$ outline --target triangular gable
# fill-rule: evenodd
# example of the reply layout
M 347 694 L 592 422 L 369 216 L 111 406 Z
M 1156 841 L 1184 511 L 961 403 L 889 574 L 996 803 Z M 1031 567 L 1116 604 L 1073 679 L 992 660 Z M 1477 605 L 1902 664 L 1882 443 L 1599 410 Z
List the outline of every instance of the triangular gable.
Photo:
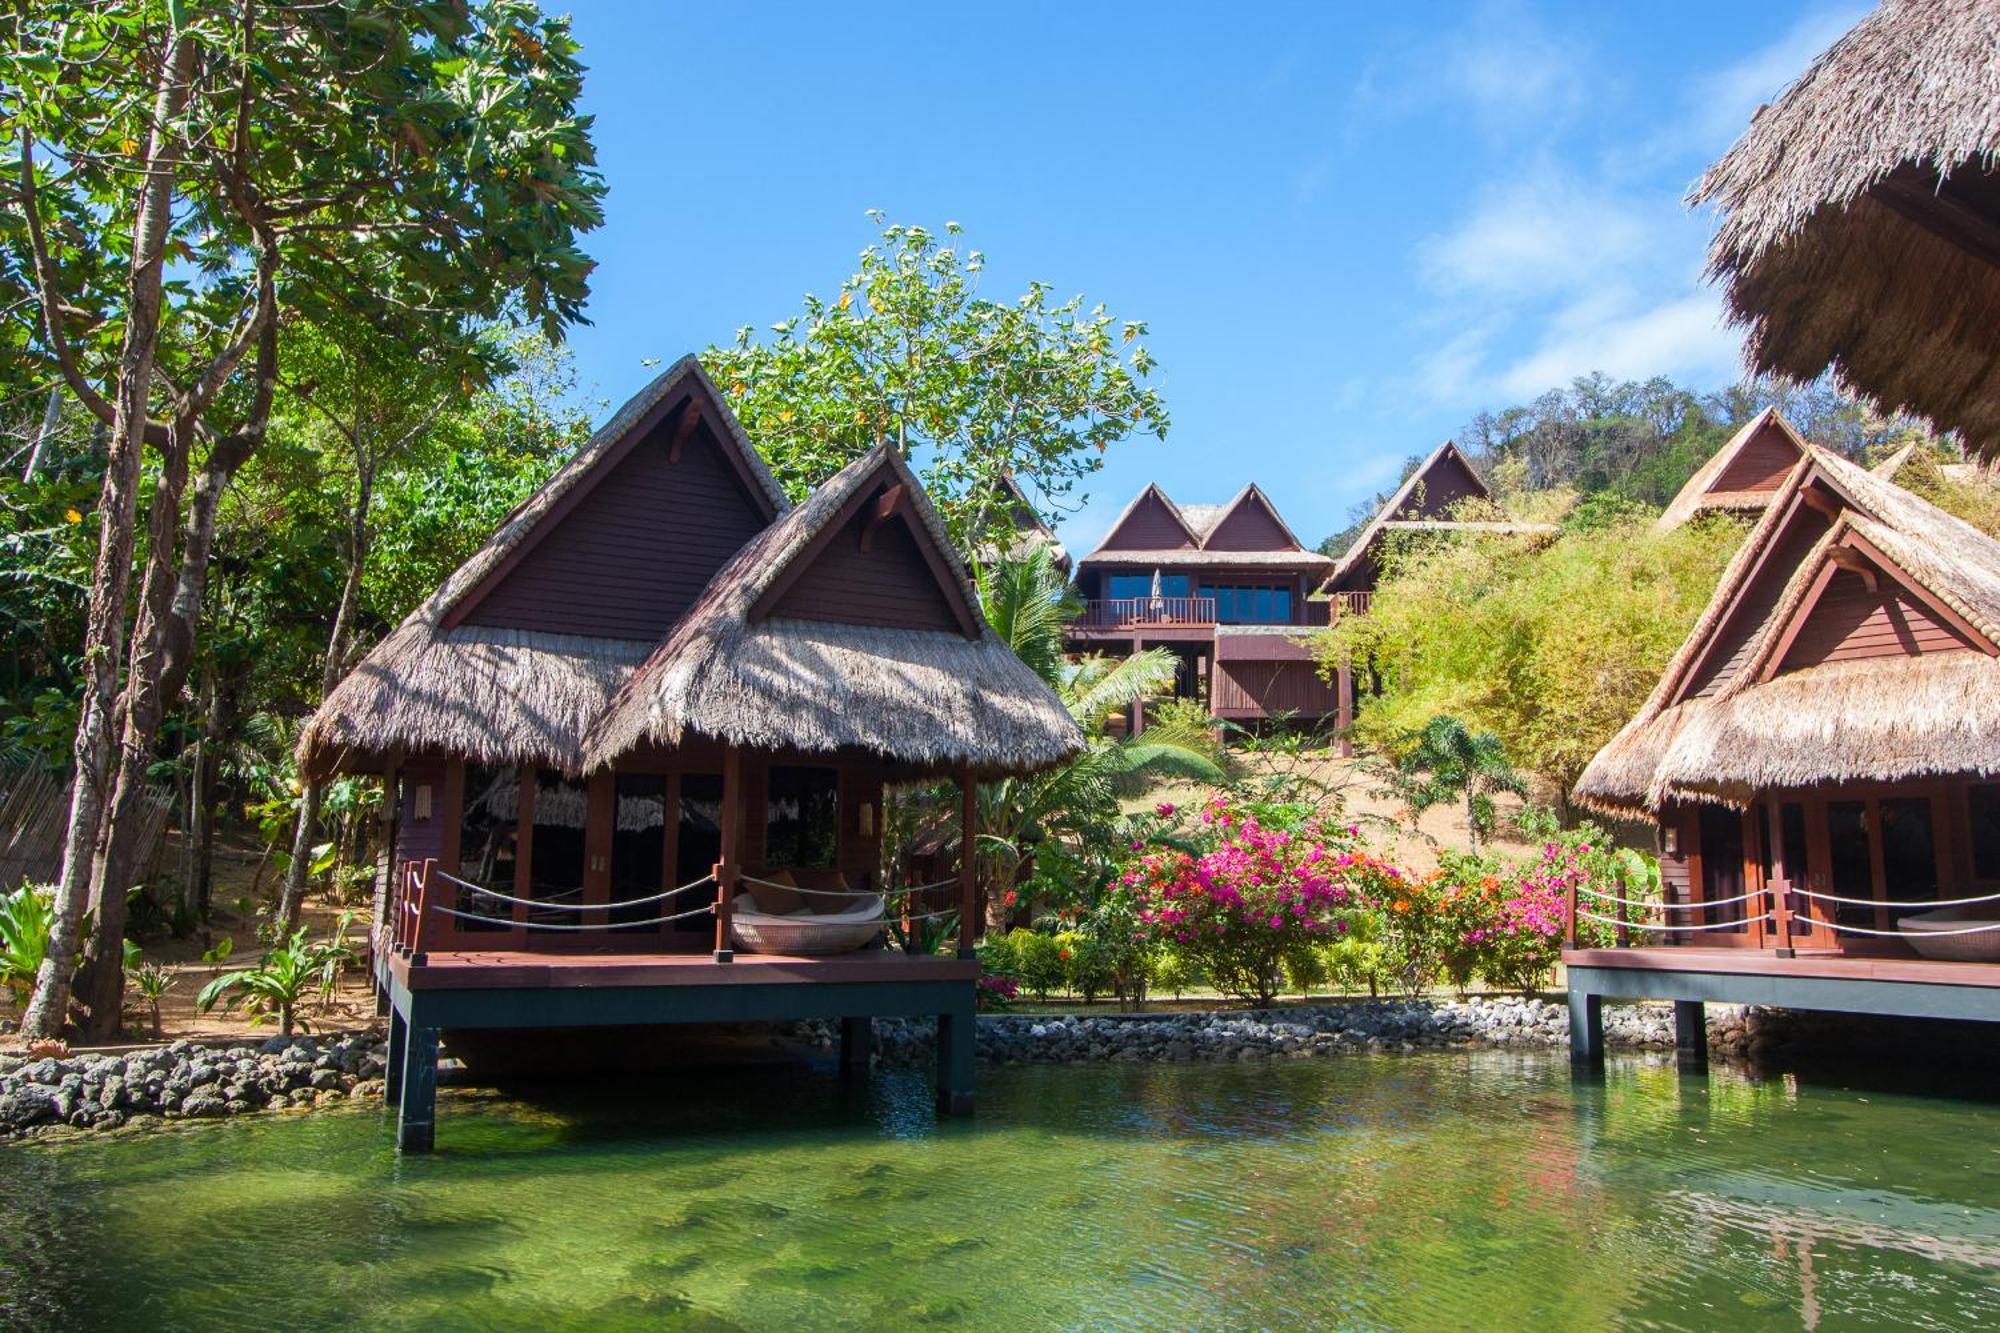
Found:
M 1757 681 L 1831 662 L 1963 651 L 1995 652 L 1995 647 L 1939 595 L 1865 534 L 1863 528 L 1875 526 L 1850 514 L 1843 516 L 1793 577 L 1786 602 L 1758 654 L 1754 668 Z
M 679 362 L 621 410 L 549 485 L 560 494 L 538 496 L 539 511 L 527 529 L 512 533 L 506 549 L 452 607 L 444 622 L 588 637 L 656 641 L 665 635 L 729 558 L 784 510 L 783 496 L 695 359 Z
M 1301 545 L 1274 505 L 1258 486 L 1252 482 L 1230 502 L 1210 529 L 1203 543 L 1203 549 L 1238 551 L 1281 551 L 1301 549 Z
M 1149 483 L 1123 510 L 1099 545 L 1099 550 L 1172 550 L 1196 548 L 1199 544 L 1198 536 L 1182 517 L 1176 506 L 1156 484 Z
M 1389 521 L 1448 517 L 1451 509 L 1468 499 L 1491 499 L 1491 491 L 1452 441 L 1447 439 L 1420 463 L 1389 497 L 1340 557 L 1323 586 L 1326 591 L 1348 591 L 1372 588 L 1378 571 L 1374 552 Z
M 1001 479 L 1001 502 L 1006 505 L 1010 522 L 1017 532 L 1053 538 L 1055 534 L 1018 484 L 1011 476 Z
M 1690 477 L 1662 514 L 1656 525 L 1661 532 L 1676 528 L 1706 509 L 1758 510 L 1766 506 L 1807 451 L 1806 441 L 1774 407 L 1765 407 L 1742 426 L 1722 447 Z
M 928 505 L 915 479 L 891 454 L 857 480 L 836 514 L 780 568 L 749 609 L 750 621 L 779 618 L 949 632 L 977 639 L 983 625 L 967 594 L 953 557 L 941 544 L 921 508 Z

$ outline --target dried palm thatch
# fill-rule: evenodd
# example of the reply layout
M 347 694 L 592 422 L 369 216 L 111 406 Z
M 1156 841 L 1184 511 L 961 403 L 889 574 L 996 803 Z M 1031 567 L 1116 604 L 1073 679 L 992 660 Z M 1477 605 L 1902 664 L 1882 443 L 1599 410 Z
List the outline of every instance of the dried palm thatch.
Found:
M 301 768 L 310 777 L 377 764 L 393 751 L 435 749 L 487 763 L 535 763 L 574 768 L 580 757 L 584 732 L 654 645 L 643 642 L 461 625 L 446 627 L 451 609 L 500 565 L 617 444 L 662 402 L 693 379 L 716 405 L 723 404 L 696 358 L 689 355 L 676 362 L 630 400 L 536 492 L 505 519 L 496 533 L 330 692 L 302 732 L 298 749 Z M 725 406 L 718 415 L 756 483 L 779 514 L 787 509 L 787 499 Z
M 2000 542 L 1864 468 L 1812 445 L 1779 494 L 1787 501 L 1809 479 L 1824 480 L 1845 502 L 1837 520 L 1792 569 L 1765 572 L 1787 583 L 1754 632 L 1743 665 L 1710 697 L 1674 702 L 1692 666 L 1784 525 L 1788 503 L 1774 505 L 1730 567 L 1705 613 L 1641 713 L 1591 761 L 1576 792 L 1583 803 L 1622 814 L 1656 808 L 1672 798 L 1736 801 L 1761 788 L 1950 773 L 2000 771 L 2000 661 L 1988 653 L 2000 640 Z M 1773 675 L 1767 669 L 1784 644 L 1783 630 L 1805 600 L 1824 561 L 1851 536 L 1859 537 L 1968 625 L 1984 641 L 1973 650 L 1824 663 Z
M 1710 252 L 1709 272 L 1726 283 L 1731 316 L 1748 327 L 1752 366 L 1802 381 L 1832 370 L 1849 386 L 1894 409 L 1929 417 L 1985 457 L 2000 451 L 2000 179 L 1991 171 L 2000 152 L 2000 0 L 1883 0 L 1883 4 L 1819 57 L 1696 185 L 1690 201 L 1718 205 L 1724 216 Z
M 784 618 L 751 619 L 752 606 L 859 494 L 879 479 L 904 486 L 914 513 L 947 563 L 976 619 L 975 591 L 915 478 L 896 451 L 883 445 L 852 464 L 739 552 L 660 648 L 622 689 L 585 741 L 585 765 L 597 768 L 644 744 L 676 745 L 691 734 L 753 748 L 821 752 L 857 748 L 915 767 L 939 769 L 968 764 L 984 772 L 1033 770 L 1060 762 L 1082 751 L 1082 732 L 1050 688 L 981 622 L 976 639 L 948 630 L 911 629 Z

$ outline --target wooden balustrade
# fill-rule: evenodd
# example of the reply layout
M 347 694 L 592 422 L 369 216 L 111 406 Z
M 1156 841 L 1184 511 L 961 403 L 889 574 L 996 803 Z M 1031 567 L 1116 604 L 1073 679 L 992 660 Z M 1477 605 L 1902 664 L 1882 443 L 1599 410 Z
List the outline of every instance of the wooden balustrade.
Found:
M 1083 615 L 1077 623 L 1082 628 L 1113 629 L 1140 626 L 1213 626 L 1216 622 L 1216 600 L 1211 597 L 1187 596 L 1148 596 L 1131 598 L 1093 600 L 1087 603 Z
M 1367 614 L 1372 607 L 1372 591 L 1345 591 L 1333 593 L 1333 602 L 1336 618 L 1340 616 L 1358 616 Z

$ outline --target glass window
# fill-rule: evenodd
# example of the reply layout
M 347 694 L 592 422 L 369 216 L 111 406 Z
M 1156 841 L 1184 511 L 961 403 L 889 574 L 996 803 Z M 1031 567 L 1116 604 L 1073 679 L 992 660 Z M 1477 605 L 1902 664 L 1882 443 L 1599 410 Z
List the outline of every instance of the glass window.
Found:
M 516 894 L 516 871 L 519 787 L 517 768 L 467 764 L 464 770 L 464 790 L 459 843 L 459 877 L 471 883 L 510 895 Z M 458 931 L 478 933 L 511 929 L 511 905 L 461 887 L 453 898 L 453 911 L 495 919 L 487 922 L 451 917 Z
M 1273 604 L 1273 613 L 1271 623 L 1292 623 L 1292 589 L 1280 587 L 1272 590 Z
M 588 796 L 586 783 L 544 768 L 537 771 L 531 854 L 531 880 L 529 898 L 571 905 L 581 903 L 583 893 Z M 573 911 L 529 909 L 529 920 L 572 925 L 582 919 Z
M 1976 784 L 1969 789 L 1970 823 L 1974 874 L 1981 879 L 2000 879 L 2000 784 Z
M 1149 571 L 1140 573 L 1120 573 L 1107 575 L 1104 583 L 1107 598 L 1114 600 L 1139 599 L 1155 595 L 1153 574 Z M 1159 580 L 1158 595 L 1164 597 L 1186 597 L 1191 595 L 1192 576 L 1184 574 L 1163 574 Z
M 1866 803 L 1858 801 L 1834 801 L 1826 806 L 1829 837 L 1829 866 L 1833 895 L 1850 898 L 1873 899 L 1874 889 L 1870 841 Z M 1839 904 L 1836 918 L 1842 921 L 1865 921 L 1873 918 L 1872 908 Z
M 773 868 L 833 868 L 837 862 L 839 834 L 837 771 L 818 767 L 773 766 L 769 771 L 766 846 L 766 865 Z
M 1938 898 L 1939 880 L 1931 802 L 1927 797 L 1885 799 L 1879 802 L 1886 897 L 1893 902 L 1926 902 Z
M 1726 807 L 1704 804 L 1700 807 L 1699 820 L 1703 901 L 1723 903 L 1702 914 L 1705 922 L 1742 922 L 1745 916 L 1746 902 L 1736 901 L 1745 892 L 1743 818 L 1740 812 Z
M 615 778 L 616 805 L 613 822 L 610 876 L 610 900 L 617 902 L 651 897 L 672 886 L 666 883 L 666 778 L 657 775 L 621 774 Z M 678 909 L 661 900 L 613 910 L 608 914 L 611 924 L 651 920 Z M 656 925 L 638 929 L 651 934 L 660 928 Z

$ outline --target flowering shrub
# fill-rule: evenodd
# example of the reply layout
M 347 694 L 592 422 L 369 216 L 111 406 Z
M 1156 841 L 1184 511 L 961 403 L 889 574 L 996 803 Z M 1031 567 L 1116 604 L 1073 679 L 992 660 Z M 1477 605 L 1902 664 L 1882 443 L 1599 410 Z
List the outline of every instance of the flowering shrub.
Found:
M 1214 844 L 1199 855 L 1168 848 L 1145 852 L 1127 869 L 1120 883 L 1132 893 L 1141 925 L 1153 940 L 1170 944 L 1225 994 L 1267 1005 L 1283 986 L 1283 958 L 1304 943 L 1338 933 L 1337 912 L 1354 896 L 1349 881 L 1363 855 L 1351 850 L 1352 832 L 1329 832 L 1310 820 L 1295 830 L 1269 829 L 1217 797 L 1202 813 Z
M 1018 984 L 1013 978 L 996 974 L 986 974 L 978 979 L 976 993 L 976 1006 L 983 1010 L 999 1010 L 1007 1008 L 1018 996 Z

